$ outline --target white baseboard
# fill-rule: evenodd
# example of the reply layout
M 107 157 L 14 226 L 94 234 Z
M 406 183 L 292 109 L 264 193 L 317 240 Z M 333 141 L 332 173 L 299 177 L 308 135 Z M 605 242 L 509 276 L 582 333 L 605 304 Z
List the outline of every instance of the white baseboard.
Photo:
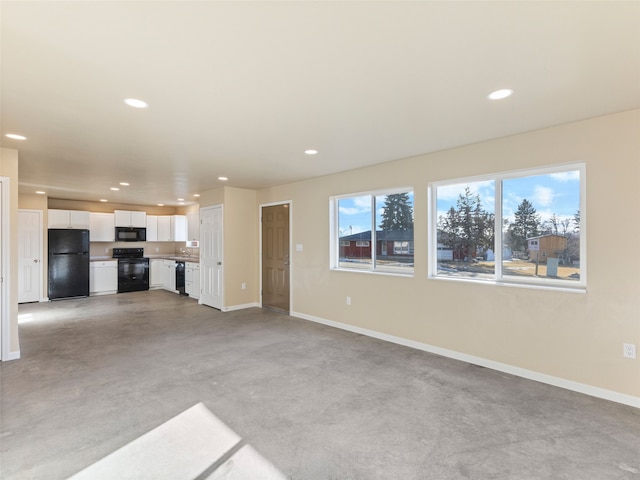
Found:
M 12 351 L 3 356 L 2 361 L 9 361 L 16 360 L 20 359 L 21 353 L 20 355 L 20 350 L 16 350 L 18 351 Z
M 243 304 L 225 307 L 222 307 L 221 311 L 226 312 L 240 310 L 249 308 L 260 307 L 260 305 L 256 302 L 252 302 L 254 303 Z
M 325 319 L 297 312 L 290 312 L 291 316 L 371 337 L 465 362 L 524 378 L 607 400 L 638 408 L 640 408 L 640 397 L 633 396 L 610 390 L 557 377 L 478 357 L 394 336 L 367 329 Z

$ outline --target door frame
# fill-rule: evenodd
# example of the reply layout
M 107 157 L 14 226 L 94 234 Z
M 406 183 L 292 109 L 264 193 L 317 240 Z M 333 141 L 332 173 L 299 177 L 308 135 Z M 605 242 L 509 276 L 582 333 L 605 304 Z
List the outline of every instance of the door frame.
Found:
M 10 218 L 11 214 L 10 201 L 10 177 L 0 176 L 0 277 L 3 279 L 0 283 L 0 298 L 2 299 L 0 309 L 0 360 L 5 361 L 20 358 L 20 351 L 12 352 L 11 347 L 11 267 L 10 263 L 11 241 L 11 225 Z
M 18 209 L 18 215 L 22 212 L 37 213 L 39 217 L 39 225 L 40 247 L 40 253 L 39 271 L 40 269 L 38 288 L 38 302 L 45 302 L 49 299 L 43 297 L 43 284 L 45 276 L 44 267 L 45 263 L 44 258 L 44 227 L 43 218 L 44 216 L 42 210 L 30 209 Z M 18 287 L 18 293 L 21 291 Z M 20 233 L 18 231 L 18 236 Z
M 292 200 L 286 200 L 284 201 L 271 202 L 259 204 L 258 209 L 258 219 L 259 223 L 258 227 L 259 235 L 259 304 L 260 308 L 263 308 L 262 300 L 263 296 L 262 294 L 263 288 L 262 282 L 263 274 L 263 268 L 262 251 L 263 247 L 262 238 L 262 212 L 264 207 L 268 207 L 284 205 L 288 205 L 289 246 L 289 266 L 289 314 L 294 311 L 293 304 L 292 286 L 293 284 L 293 265 L 294 259 L 292 255 L 292 246 L 293 235 L 292 216 L 293 204 Z

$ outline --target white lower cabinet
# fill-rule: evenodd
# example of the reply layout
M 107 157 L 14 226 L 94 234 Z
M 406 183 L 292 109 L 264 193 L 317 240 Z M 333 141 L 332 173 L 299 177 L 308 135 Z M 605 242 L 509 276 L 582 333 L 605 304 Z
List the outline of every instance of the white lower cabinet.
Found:
M 97 295 L 117 293 L 118 285 L 118 266 L 117 261 L 95 261 L 90 263 L 90 273 L 89 277 L 90 291 L 90 295 Z
M 166 259 L 150 259 L 150 288 L 165 289 L 176 293 L 176 284 L 175 261 Z
M 175 261 L 171 260 L 164 260 L 165 270 L 164 268 L 165 273 L 164 280 L 164 288 L 172 292 L 176 292 L 176 270 Z
M 163 278 L 164 259 L 150 259 L 150 288 L 163 288 Z
M 185 262 L 185 292 L 192 298 L 198 299 L 200 291 L 200 276 L 199 263 L 189 262 Z

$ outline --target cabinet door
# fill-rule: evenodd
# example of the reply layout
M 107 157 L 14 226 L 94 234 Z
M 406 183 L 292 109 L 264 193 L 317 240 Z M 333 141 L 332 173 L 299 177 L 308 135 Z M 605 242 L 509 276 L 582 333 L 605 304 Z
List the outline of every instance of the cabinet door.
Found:
M 70 220 L 69 219 L 70 227 L 76 229 L 90 229 L 90 213 L 87 211 L 75 211 L 73 210 L 69 212 Z
M 48 209 L 48 228 L 70 228 L 70 221 L 69 210 L 52 209 Z
M 134 227 L 138 227 L 142 228 L 146 227 L 146 212 L 142 211 L 132 211 L 130 212 L 131 218 L 131 226 Z
M 171 230 L 171 216 L 158 216 L 157 219 L 158 223 L 157 240 L 160 241 L 172 241 Z
M 199 212 L 192 212 L 187 215 L 187 241 L 199 241 Z
M 100 213 L 90 212 L 90 242 L 115 242 L 115 225 L 114 214 L 106 213 Z
M 154 215 L 146 215 L 146 241 L 158 241 L 158 217 Z
M 129 211 L 117 210 L 114 211 L 115 219 L 115 226 L 120 227 L 127 227 L 131 226 L 131 216 Z
M 117 261 L 106 261 L 104 262 L 92 262 L 90 266 L 90 275 L 89 277 L 90 293 L 94 294 L 107 293 L 113 293 L 117 292 Z
M 186 225 L 186 215 L 172 215 L 173 237 L 173 241 L 187 241 L 186 234 L 187 236 Z
M 196 265 L 193 270 L 191 292 L 190 296 L 194 298 L 199 299 L 200 287 L 200 273 L 199 264 L 196 264 Z
M 166 261 L 169 262 L 168 269 L 168 281 L 167 286 L 170 291 L 175 291 L 176 289 L 176 273 L 175 262 L 173 261 Z
M 164 273 L 166 269 L 163 259 L 150 259 L 150 287 L 164 287 L 163 280 L 165 276 Z

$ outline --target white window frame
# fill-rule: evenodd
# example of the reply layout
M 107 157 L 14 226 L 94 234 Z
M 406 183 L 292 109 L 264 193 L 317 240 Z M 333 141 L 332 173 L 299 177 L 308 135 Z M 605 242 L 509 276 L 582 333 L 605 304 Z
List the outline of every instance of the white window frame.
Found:
M 373 199 L 376 197 L 404 193 L 412 193 L 415 201 L 415 189 L 412 187 L 399 187 L 399 188 L 375 190 L 331 196 L 329 200 L 330 214 L 330 237 L 329 241 L 330 249 L 330 270 L 369 274 L 411 277 L 414 275 L 414 267 L 407 267 L 406 271 L 398 272 L 392 272 L 376 269 L 376 262 L 377 258 L 376 249 L 376 213 Z M 339 225 L 338 227 L 339 216 L 338 205 L 340 200 L 361 196 L 370 196 L 372 201 L 371 216 L 371 222 L 372 226 L 371 233 L 371 268 L 365 269 L 346 268 L 340 266 L 339 257 Z M 414 227 L 415 225 L 415 202 L 413 206 L 414 214 Z
M 587 284 L 587 254 L 586 165 L 582 163 L 571 163 L 545 167 L 541 167 L 447 180 L 429 183 L 428 192 L 429 209 L 428 213 L 429 223 L 429 254 L 428 277 L 432 279 L 452 281 L 487 283 L 499 285 L 560 290 L 576 292 L 586 292 Z M 502 181 L 517 178 L 566 172 L 579 170 L 580 178 L 579 190 L 580 194 L 580 279 L 576 282 L 543 278 L 516 277 L 503 274 L 502 267 L 503 244 L 502 237 L 502 222 L 503 218 L 502 197 Z M 495 257 L 495 270 L 493 278 L 476 278 L 438 275 L 437 212 L 437 188 L 442 187 L 484 181 L 494 181 L 495 189 L 495 243 L 494 247 Z

